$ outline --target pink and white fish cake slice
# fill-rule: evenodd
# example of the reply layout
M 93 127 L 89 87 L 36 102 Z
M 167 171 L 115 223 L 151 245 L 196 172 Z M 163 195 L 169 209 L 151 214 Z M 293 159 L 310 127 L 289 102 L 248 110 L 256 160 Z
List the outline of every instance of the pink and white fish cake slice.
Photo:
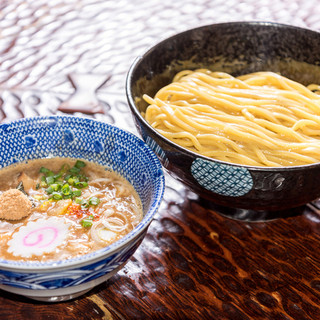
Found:
M 13 234 L 11 240 L 8 241 L 8 252 L 12 253 L 14 256 L 18 256 L 28 258 L 34 255 L 38 256 L 43 254 L 52 252 L 65 241 L 68 234 L 69 227 L 70 225 L 62 221 L 56 217 L 51 217 L 47 219 L 40 219 L 30 222 L 25 226 L 20 227 L 18 231 Z

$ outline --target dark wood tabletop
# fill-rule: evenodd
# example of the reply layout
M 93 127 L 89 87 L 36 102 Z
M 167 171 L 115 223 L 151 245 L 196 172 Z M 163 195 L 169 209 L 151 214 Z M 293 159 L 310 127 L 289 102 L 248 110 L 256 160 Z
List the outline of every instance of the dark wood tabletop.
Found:
M 0 290 L 0 319 L 229 319 L 234 320 L 257 319 L 295 320 L 320 319 L 320 201 L 308 204 L 282 218 L 260 221 L 250 221 L 230 219 L 166 174 L 166 189 L 162 204 L 141 245 L 123 269 L 109 280 L 75 300 L 51 304 L 34 301 Z M 246 20 L 269 20 L 319 30 L 320 25 L 318 1 L 283 0 L 279 1 L 247 0 L 238 1 L 156 0 L 143 1 L 137 0 L 1 0 L 0 5 L 0 121 L 5 122 L 19 118 L 40 115 L 71 113 L 112 123 L 136 133 L 126 100 L 124 85 L 127 71 L 135 58 L 157 42 L 180 31 L 211 23 Z M 95 105 L 95 114 L 86 114 L 87 103 Z

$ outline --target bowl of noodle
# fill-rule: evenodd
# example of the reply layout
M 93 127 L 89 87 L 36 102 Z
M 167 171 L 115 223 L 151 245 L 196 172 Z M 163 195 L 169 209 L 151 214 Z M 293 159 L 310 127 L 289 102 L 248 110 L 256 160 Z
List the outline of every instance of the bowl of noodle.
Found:
M 269 213 L 275 217 L 282 213 L 304 205 L 320 196 L 320 187 L 316 178 L 320 173 L 320 58 L 318 53 L 320 48 L 320 33 L 314 31 L 293 26 L 269 22 L 230 22 L 199 27 L 175 35 L 160 42 L 134 61 L 127 75 L 126 89 L 129 105 L 141 136 L 157 155 L 168 173 L 186 185 L 203 199 L 236 217 L 252 212 Z
M 80 296 L 106 281 L 120 270 L 131 257 L 140 245 L 159 207 L 164 192 L 164 179 L 161 163 L 152 150 L 137 136 L 104 122 L 82 117 L 70 116 L 38 116 L 0 124 L 0 289 L 12 293 L 45 302 L 56 302 L 69 300 Z

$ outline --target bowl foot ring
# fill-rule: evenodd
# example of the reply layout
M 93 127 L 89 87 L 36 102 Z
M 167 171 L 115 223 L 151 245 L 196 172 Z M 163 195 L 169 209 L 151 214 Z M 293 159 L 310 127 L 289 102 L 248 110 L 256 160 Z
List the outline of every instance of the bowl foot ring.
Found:
M 205 206 L 206 208 L 211 210 L 225 217 L 230 218 L 236 220 L 245 221 L 260 222 L 278 219 L 279 218 L 286 218 L 295 216 L 303 214 L 304 210 L 306 206 L 305 205 L 293 208 L 288 209 L 271 211 L 267 210 L 261 210 L 245 209 L 228 207 L 220 205 L 215 204 L 210 201 L 205 199 L 201 199 L 201 204 Z

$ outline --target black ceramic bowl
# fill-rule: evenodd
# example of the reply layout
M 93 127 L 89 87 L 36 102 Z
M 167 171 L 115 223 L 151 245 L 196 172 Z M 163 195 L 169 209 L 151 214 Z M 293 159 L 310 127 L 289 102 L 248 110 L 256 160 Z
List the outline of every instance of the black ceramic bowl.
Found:
M 151 127 L 140 114 L 148 107 L 142 98 L 145 93 L 152 96 L 162 87 L 171 82 L 174 75 L 181 70 L 203 67 L 230 73 L 235 76 L 256 71 L 268 71 L 279 72 L 283 75 L 304 84 L 320 83 L 320 33 L 305 29 L 281 24 L 264 22 L 234 22 L 204 26 L 175 35 L 159 43 L 135 60 L 128 73 L 126 85 L 127 98 L 138 129 L 142 137 L 154 151 L 170 174 L 188 186 L 202 197 L 218 205 L 234 208 L 273 211 L 284 210 L 300 206 L 320 197 L 320 164 L 278 168 L 258 167 L 231 164 L 202 156 L 185 149 L 166 139 Z

